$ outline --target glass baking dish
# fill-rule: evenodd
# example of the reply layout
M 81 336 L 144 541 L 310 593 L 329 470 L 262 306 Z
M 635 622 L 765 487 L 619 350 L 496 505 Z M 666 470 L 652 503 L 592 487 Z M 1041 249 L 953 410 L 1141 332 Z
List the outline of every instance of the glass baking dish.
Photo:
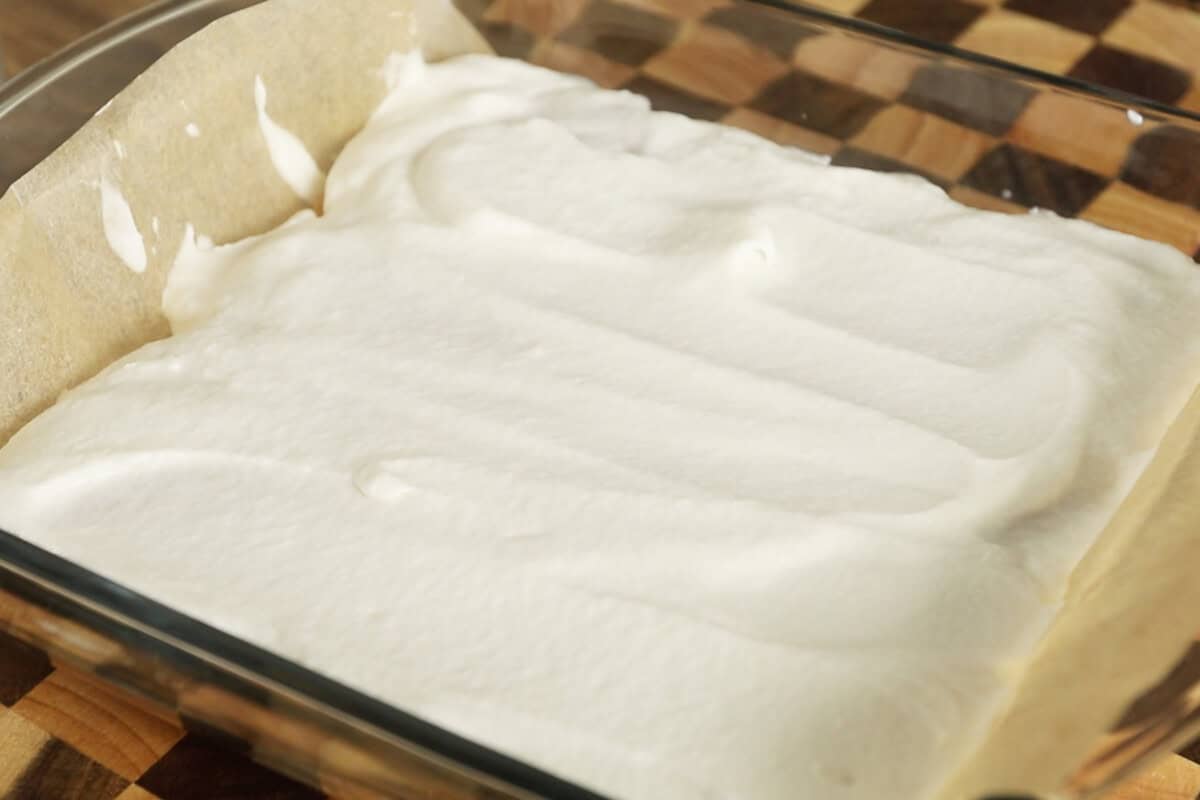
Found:
M 1196 255 L 1200 238 L 1200 117 L 1077 81 L 1046 75 L 824 12 L 777 2 L 710 0 L 460 0 L 459 6 L 499 52 L 645 94 L 657 107 L 747 128 L 770 138 L 829 156 L 832 163 L 921 175 L 966 204 L 1014 213 L 1037 207 L 1158 240 Z M 0 626 L 62 659 L 175 710 L 188 722 L 247 741 L 256 759 L 340 797 L 593 799 L 595 794 L 455 735 L 172 610 L 0 531 Z M 0 192 L 40 161 L 169 47 L 218 17 L 251 5 L 259 0 L 166 0 L 107 27 L 0 88 Z M 1140 697 L 1062 788 L 1063 798 L 1094 797 L 1200 730 L 1200 644 L 1163 681 Z

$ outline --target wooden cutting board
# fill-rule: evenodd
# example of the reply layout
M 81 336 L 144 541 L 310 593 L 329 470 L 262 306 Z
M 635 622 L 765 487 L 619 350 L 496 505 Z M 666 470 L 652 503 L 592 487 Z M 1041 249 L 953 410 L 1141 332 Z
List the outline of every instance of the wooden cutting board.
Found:
M 12 800 L 38 799 L 205 800 L 318 798 L 324 796 L 250 762 L 229 746 L 185 731 L 182 722 L 74 670 L 52 665 L 43 654 L 0 634 L 0 796 Z M 1181 2 L 1117 0 L 1065 3 L 1019 0 L 813 0 L 817 5 L 1042 69 L 1101 82 L 1193 110 L 1200 110 L 1200 92 L 1193 84 L 1200 65 L 1200 16 Z M 147 4 L 149 0 L 0 0 L 0 63 L 10 75 L 112 19 Z M 1193 746 L 1110 795 L 1115 800 L 1194 800 L 1200 797 L 1200 746 Z M 722 0 L 610 0 L 617 3 L 648 6 L 658 13 L 692 17 Z M 1182 228 L 1180 248 L 1187 249 L 1191 218 Z M 556 11 L 581 4 L 563 1 Z
M 318 800 L 326 796 L 251 762 L 224 743 L 185 731 L 182 721 L 69 666 L 54 666 L 43 654 L 0 633 L 0 796 L 9 800 L 154 800 Z M 1200 765 L 1191 759 L 1200 757 L 1200 750 L 1189 757 L 1175 755 L 1113 793 L 1109 800 L 1192 800 L 1200 796 Z

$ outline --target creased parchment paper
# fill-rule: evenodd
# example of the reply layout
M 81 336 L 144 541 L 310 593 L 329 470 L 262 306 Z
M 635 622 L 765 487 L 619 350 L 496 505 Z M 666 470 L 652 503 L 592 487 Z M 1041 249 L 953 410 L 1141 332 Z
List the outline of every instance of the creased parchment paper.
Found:
M 0 445 L 61 393 L 137 347 L 169 332 L 160 311 L 161 290 L 188 223 L 220 243 L 270 230 L 303 206 L 272 165 L 256 116 L 254 85 L 259 76 L 267 88 L 270 117 L 299 136 L 323 170 L 366 120 L 386 89 L 383 71 L 388 55 L 420 47 L 430 60 L 488 48 L 479 36 L 444 0 L 273 0 L 219 21 L 171 51 L 60 149 L 0 198 Z M 1200 398 L 1194 397 L 1124 506 L 1074 576 L 1063 612 L 1020 680 L 1014 704 L 943 795 L 954 800 L 997 790 L 1051 791 L 1059 787 L 1135 695 L 1166 674 L 1200 625 L 1200 540 L 1200 450 Z M 105 180 L 127 200 L 149 257 L 145 273 L 132 271 L 109 246 L 102 221 L 100 184 Z
M 267 88 L 269 117 L 300 137 L 319 165 L 326 171 L 346 141 L 360 129 L 387 89 L 383 69 L 390 54 L 421 47 L 431 61 L 467 51 L 486 51 L 486 43 L 446 0 L 275 0 L 219 20 L 166 55 L 50 157 L 14 185 L 0 202 L 0 432 L 0 445 L 61 393 L 142 344 L 169 333 L 160 311 L 161 290 L 187 223 L 219 243 L 270 230 L 304 206 L 273 167 L 257 118 L 254 91 L 257 76 Z M 145 274 L 136 274 L 114 253 L 105 236 L 100 203 L 100 181 L 107 180 L 128 202 L 150 259 Z

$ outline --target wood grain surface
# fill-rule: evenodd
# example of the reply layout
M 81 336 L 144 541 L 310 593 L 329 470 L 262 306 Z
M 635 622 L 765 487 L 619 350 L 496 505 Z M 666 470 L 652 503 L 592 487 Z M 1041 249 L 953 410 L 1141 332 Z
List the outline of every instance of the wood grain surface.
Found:
M 309 798 L 320 794 L 254 764 L 228 746 L 185 731 L 182 721 L 77 671 L 53 664 L 38 651 L 0 634 L 0 797 L 24 800 L 68 798 L 138 800 Z M 993 152 L 1010 159 L 1027 147 L 1044 157 L 1101 175 L 1116 175 L 1120 166 L 1111 147 L 1052 152 L 1056 139 L 1043 136 L 1038 129 L 1072 122 L 1132 141 L 1138 130 L 1087 117 L 1093 111 L 1053 95 L 1024 98 L 1005 125 L 1006 143 L 996 149 L 998 132 L 985 121 L 952 120 L 901 103 L 875 109 L 869 97 L 895 98 L 910 90 L 916 66 L 898 53 L 882 64 L 877 55 L 847 60 L 845 47 L 831 60 L 821 41 L 782 41 L 778 32 L 764 35 L 795 64 L 826 80 L 852 84 L 867 94 L 822 125 L 790 124 L 764 107 L 745 106 L 763 84 L 780 80 L 788 70 L 771 54 L 744 52 L 703 88 L 734 108 L 725 120 L 821 152 L 851 153 L 844 157 L 904 164 L 940 182 L 965 203 L 1015 210 L 1003 191 L 987 185 L 986 162 Z M 1200 16 L 1189 3 L 1160 0 L 815 0 L 816 5 L 1038 68 L 1079 77 L 1192 110 L 1200 110 Z M 147 4 L 146 0 L 0 0 L 0 63 L 9 76 L 110 20 Z M 638 80 L 646 94 L 693 79 L 680 62 L 682 48 L 654 60 L 635 78 L 637 54 L 626 60 L 598 58 L 571 43 L 568 25 L 581 3 L 546 0 L 537 20 L 516 20 L 528 28 L 566 32 L 538 54 L 543 62 L 587 73 L 609 86 Z M 1128 224 L 1131 208 L 1159 210 L 1156 235 L 1190 253 L 1197 249 L 1200 213 L 1166 199 L 1155 189 L 1130 180 L 1097 187 L 1079 207 L 1082 215 L 1116 227 Z M 1194 744 L 1112 793 L 1113 800 L 1193 800 L 1200 797 L 1200 746 Z M 689 20 L 722 5 L 721 0 L 613 0 L 606 4 L 637 7 Z M 721 31 L 706 28 L 682 45 L 716 52 Z M 492 6 L 494 25 L 510 25 L 502 1 Z M 843 131 L 838 127 L 866 107 L 865 123 Z M 712 102 L 696 104 L 698 116 L 712 111 Z
M 0 0 L 0 52 L 5 73 L 11 75 L 64 47 L 85 34 L 118 17 L 150 4 L 149 0 Z

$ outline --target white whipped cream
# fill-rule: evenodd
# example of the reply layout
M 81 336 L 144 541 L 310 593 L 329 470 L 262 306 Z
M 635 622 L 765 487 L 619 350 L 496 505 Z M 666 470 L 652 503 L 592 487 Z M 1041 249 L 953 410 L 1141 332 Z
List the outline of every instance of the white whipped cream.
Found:
M 921 180 L 831 167 L 743 132 L 650 111 L 645 99 L 509 60 L 473 56 L 413 69 L 333 167 L 321 218 L 308 212 L 268 235 L 180 258 L 164 299 L 176 336 L 147 346 L 65 397 L 0 451 L 0 525 L 140 591 L 461 733 L 601 791 L 633 800 L 928 798 L 985 733 L 1054 612 L 1069 572 L 1102 529 L 1200 376 L 1200 284 L 1187 258 L 1165 247 L 1050 215 L 1006 216 L 966 209 Z

